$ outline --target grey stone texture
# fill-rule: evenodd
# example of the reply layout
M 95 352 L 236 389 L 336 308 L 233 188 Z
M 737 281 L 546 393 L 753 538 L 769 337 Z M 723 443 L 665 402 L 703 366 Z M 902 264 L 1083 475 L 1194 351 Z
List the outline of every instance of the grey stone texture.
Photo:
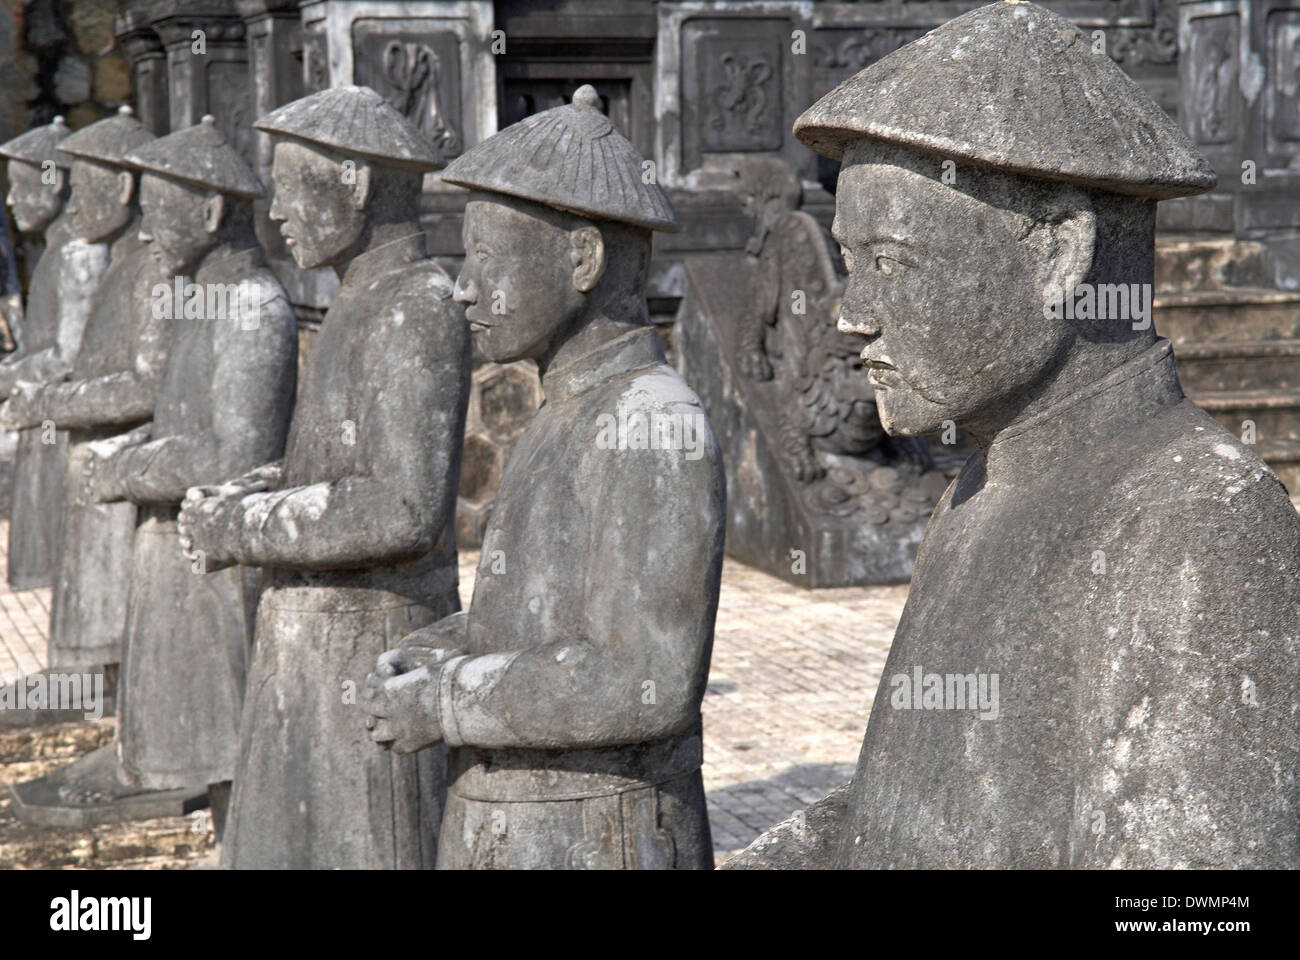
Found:
M 426 256 L 423 240 L 412 218 L 423 172 L 406 151 L 378 157 L 385 144 L 414 143 L 407 120 L 356 87 L 312 96 L 263 121 L 275 138 L 271 218 L 279 224 L 300 267 L 334 266 L 342 283 L 312 348 L 282 462 L 269 463 L 219 487 L 194 488 L 182 508 L 179 525 L 187 551 L 202 551 L 209 571 L 234 563 L 267 568 L 269 579 L 258 606 L 254 652 L 240 737 L 240 756 L 221 857 L 227 867 L 431 867 L 434 862 L 444 758 L 439 750 L 401 757 L 378 750 L 366 736 L 354 700 L 367 668 L 401 636 L 459 610 L 453 518 L 469 373 L 469 344 L 463 314 L 452 302 L 452 280 Z M 280 121 L 322 102 L 338 105 L 341 99 L 382 134 L 365 142 L 345 142 L 338 134 L 354 126 L 298 128 L 298 136 L 273 132 Z
M 756 226 L 745 253 L 694 258 L 687 263 L 688 291 L 677 317 L 682 373 L 698 390 L 723 445 L 728 474 L 728 554 L 807 588 L 904 581 L 909 577 L 926 519 L 948 480 L 935 468 L 924 438 L 886 438 L 855 339 L 835 328 L 844 285 L 828 235 L 810 214 L 798 209 L 801 185 L 783 160 L 762 159 L 744 164 L 741 189 Z
M 121 164 L 125 154 L 153 138 L 124 107 L 118 114 L 83 129 L 61 141 L 58 149 L 72 159 L 70 207 L 77 236 L 89 242 L 109 244 L 109 265 L 95 291 L 75 360 L 65 379 L 43 385 L 20 384 L 1 415 L 9 427 L 41 427 L 48 421 L 69 432 L 63 507 L 63 528 L 51 621 L 50 666 L 110 664 L 118 661 L 125 627 L 131 548 L 136 518 L 134 504 L 96 504 L 85 499 L 81 476 L 92 445 L 148 421 L 165 361 L 165 326 L 154 318 L 147 298 L 155 283 L 169 279 L 139 239 L 138 188 L 134 174 Z
M 160 139 L 128 155 L 127 162 L 142 170 L 143 225 L 152 248 L 178 279 L 194 283 L 193 292 L 178 298 L 167 286 L 152 291 L 153 307 L 164 312 L 169 329 L 167 360 L 147 438 L 87 464 L 87 496 L 99 502 L 126 500 L 139 506 L 117 733 L 117 750 L 124 782 L 157 791 L 231 780 L 237 761 L 240 714 L 260 576 L 255 569 L 235 567 L 210 574 L 184 558 L 176 523 L 180 505 L 190 486 L 215 483 L 282 457 L 293 402 L 296 365 L 295 320 L 282 287 L 268 268 L 254 235 L 251 200 L 263 188 L 209 117 L 198 124 Z
M 91 297 L 107 266 L 108 246 L 76 239 L 67 206 L 69 167 L 66 157 L 57 153 L 56 146 L 70 133 L 60 116 L 51 123 L 31 130 L 0 147 L 0 154 L 8 158 L 9 192 L 15 223 L 24 233 L 42 235 L 45 247 L 32 272 L 17 351 L 0 363 L 0 396 L 8 395 L 19 381 L 39 383 L 58 378 L 71 369 L 87 319 Z M 67 431 L 35 426 L 20 431 L 15 452 L 9 538 L 9 584 L 16 590 L 50 586 L 54 581 L 61 530 L 63 482 L 67 450 Z
M 1275 474 L 1248 448 L 1183 396 L 1169 344 L 1133 317 L 1069 320 L 1045 310 L 1045 288 L 1090 283 L 1151 283 L 1155 198 L 1204 189 L 1210 181 L 1194 150 L 1118 69 L 1078 68 L 1098 109 L 1139 110 L 1109 143 L 1058 139 L 1074 122 L 1047 102 L 1016 98 L 995 76 L 1036 63 L 1053 72 L 1078 59 L 1068 24 L 1032 3 L 1006 3 L 980 8 L 882 61 L 812 108 L 800 124 L 823 150 L 845 149 L 834 228 L 851 266 L 840 327 L 861 336 L 886 430 L 924 434 L 947 416 L 970 431 L 977 448 L 931 518 L 850 787 L 805 816 L 815 836 L 778 826 L 736 859 L 736 867 L 1297 867 L 1296 725 L 1300 680 L 1295 641 L 1300 630 L 1300 520 Z M 978 89 L 988 89 L 1003 121 L 961 147 L 986 170 L 959 161 L 956 183 L 944 184 L 928 111 L 910 112 L 932 102 L 957 64 Z M 907 102 L 876 94 L 876 80 L 912 85 Z M 1077 101 L 1076 82 L 1063 76 L 1061 104 Z
M 628 178 L 642 160 L 596 108 L 595 90 L 580 87 L 571 104 L 553 108 L 486 141 L 449 167 L 447 178 L 474 186 L 497 166 L 503 148 L 543 131 L 551 147 L 531 170 L 515 163 L 505 192 L 474 189 L 466 209 L 466 260 L 456 286 L 481 355 L 497 363 L 536 359 L 546 400 L 512 450 L 488 524 L 471 609 L 414 633 L 378 661 L 364 699 L 373 739 L 400 754 L 441 742 L 449 746 L 447 803 L 438 850 L 438 868 L 709 868 L 713 862 L 701 773 L 700 705 L 706 683 L 721 569 L 725 490 L 719 449 L 699 400 L 665 361 L 643 299 L 652 221 L 672 227 L 676 218 L 657 186 Z M 582 157 L 592 158 L 590 181 L 568 196 L 556 196 L 556 182 Z M 649 441 L 652 421 L 675 421 L 677 442 Z

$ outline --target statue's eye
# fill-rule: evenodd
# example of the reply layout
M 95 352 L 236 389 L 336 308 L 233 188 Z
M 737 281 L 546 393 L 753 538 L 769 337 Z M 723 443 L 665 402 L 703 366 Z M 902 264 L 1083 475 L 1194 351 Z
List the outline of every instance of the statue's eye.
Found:
M 477 258 L 480 262 L 484 262 L 488 259 L 489 255 L 487 250 L 480 246 L 475 248 L 475 253 Z
M 848 272 L 852 273 L 852 257 L 850 251 L 842 246 L 840 246 L 840 251 L 842 259 Z
M 901 266 L 901 262 L 884 255 L 878 255 L 875 260 L 878 271 L 885 275 L 890 275 L 894 274 L 899 266 Z

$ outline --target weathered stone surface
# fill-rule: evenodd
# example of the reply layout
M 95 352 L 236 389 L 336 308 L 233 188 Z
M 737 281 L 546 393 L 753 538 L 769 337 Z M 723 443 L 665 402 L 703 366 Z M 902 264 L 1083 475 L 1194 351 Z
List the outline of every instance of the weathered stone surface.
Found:
M 296 363 L 296 325 L 283 288 L 268 269 L 254 235 L 251 199 L 262 187 L 209 117 L 131 153 L 126 161 L 143 171 L 144 232 L 154 253 L 178 281 L 193 277 L 193 292 L 174 296 L 175 283 L 152 291 L 153 307 L 162 312 L 169 328 L 167 357 L 147 438 L 121 446 L 111 456 L 89 460 L 84 481 L 87 497 L 98 502 L 129 501 L 141 509 L 135 540 L 117 747 L 122 781 L 154 792 L 230 781 L 237 763 L 239 719 L 259 581 L 257 570 L 234 568 L 207 575 L 184 559 L 177 529 L 179 506 L 190 486 L 217 482 L 282 456 L 293 400 Z
M 993 101 L 1006 142 L 1020 142 L 1024 155 L 972 155 L 996 172 L 959 165 L 955 184 L 943 182 L 939 159 L 894 145 L 916 140 L 932 120 L 895 103 L 887 136 L 878 125 L 876 98 L 860 82 L 810 111 L 836 142 L 843 134 L 846 165 L 838 182 L 836 231 L 851 269 L 841 327 L 863 337 L 883 423 L 891 433 L 921 434 L 951 418 L 971 432 L 979 450 L 943 496 L 924 541 L 836 835 L 805 852 L 788 842 L 788 829 L 758 840 L 736 866 L 762 866 L 767 849 L 779 864 L 838 867 L 1297 867 L 1296 704 L 1300 702 L 1300 523 L 1282 485 L 1248 448 L 1183 397 L 1169 347 L 1140 316 L 1069 318 L 1046 308 L 1045 289 L 1151 282 L 1155 198 L 1203 181 L 1199 172 L 1183 176 L 1151 148 L 1177 134 L 1154 106 L 1129 121 L 1113 143 L 1085 142 L 1078 156 L 1036 140 L 1032 104 L 1007 95 Z M 981 89 L 1000 90 L 998 75 L 1027 42 L 1029 27 L 1052 45 L 1072 27 L 1031 3 L 997 4 L 883 60 L 871 75 L 909 77 L 919 106 L 928 102 L 925 76 L 907 70 L 949 56 Z M 1084 74 L 1096 105 L 1138 104 L 1132 84 L 1115 68 Z M 1068 164 L 1093 163 L 1091 189 L 1020 175 L 1025 169 L 1053 177 Z M 1176 169 L 1201 170 L 1187 147 Z
M 70 133 L 60 116 L 50 124 L 34 129 L 0 147 L 0 154 L 9 158 L 10 199 L 17 227 L 28 234 L 44 234 L 44 250 L 32 271 L 18 350 L 0 363 L 0 396 L 7 396 L 19 381 L 38 383 L 59 377 L 71 369 L 89 313 L 90 300 L 108 264 L 108 247 L 102 243 L 87 243 L 75 237 L 71 215 L 65 211 L 69 170 L 66 157 L 56 152 L 57 145 Z M 67 432 L 42 426 L 21 430 L 14 459 L 9 538 L 9 584 L 17 590 L 51 585 L 54 581 L 63 512 L 62 490 L 67 448 Z M 45 183 L 42 176 L 46 162 L 53 163 L 54 183 Z
M 309 97 L 263 119 L 275 138 L 273 220 L 278 221 L 300 268 L 330 265 L 340 274 L 341 287 L 315 338 L 282 462 L 270 463 L 222 486 L 192 489 L 179 516 L 185 546 L 201 551 L 209 571 L 235 563 L 270 568 L 259 608 L 238 767 L 223 845 L 223 864 L 232 867 L 430 868 L 434 861 L 444 757 L 436 750 L 402 758 L 379 750 L 365 736 L 354 695 L 373 659 L 404 634 L 458 610 L 456 555 L 452 526 L 469 375 L 469 344 L 463 316 L 451 300 L 452 280 L 427 257 L 413 215 L 426 160 L 411 154 L 419 132 L 371 92 L 344 88 Z M 298 127 L 295 118 L 348 119 L 338 126 Z M 357 129 L 379 132 L 362 143 L 349 138 Z M 312 102 L 332 108 L 319 115 Z
M 58 150 L 72 159 L 72 210 L 75 233 L 89 243 L 108 243 L 110 263 L 94 293 L 83 334 L 66 381 L 41 384 L 20 383 L 0 415 L 11 427 L 42 427 L 48 422 L 69 432 L 64 499 L 62 545 L 51 620 L 50 665 L 117 663 L 124 630 L 135 510 L 133 505 L 89 503 L 81 493 L 82 470 L 91 445 L 148 420 L 165 358 L 164 328 L 152 315 L 147 294 L 164 275 L 160 265 L 140 243 L 137 184 L 121 160 L 129 151 L 153 138 L 124 107 L 121 112 L 61 140 Z
M 584 87 L 566 104 L 519 124 L 461 157 L 458 175 L 470 179 L 501 146 L 543 130 L 565 149 L 552 155 L 555 171 L 542 166 L 501 186 L 508 192 L 473 191 L 465 212 L 466 261 L 456 285 L 480 353 L 493 363 L 536 359 L 546 400 L 515 445 L 493 506 L 470 610 L 405 637 L 401 648 L 379 658 L 364 699 L 374 740 L 401 754 L 441 742 L 450 746 L 447 804 L 438 850 L 438 868 L 707 868 L 713 864 L 701 775 L 700 704 L 706 683 L 722 558 L 724 483 L 717 444 L 698 398 L 666 363 L 643 298 L 651 243 L 645 213 L 652 209 L 663 226 L 676 224 L 670 205 L 636 193 L 604 196 L 598 220 L 567 211 L 590 205 L 587 190 L 567 200 L 554 192 L 566 155 L 591 156 L 592 138 L 616 141 L 602 152 L 606 162 L 640 169 L 640 158 L 595 108 L 596 92 Z M 655 417 L 675 419 L 677 443 L 642 444 L 618 431 L 619 417 L 646 430 Z M 597 160 L 590 179 L 617 183 L 631 170 L 606 168 Z
M 698 389 L 722 443 L 728 471 L 728 554 L 806 587 L 903 582 L 909 577 L 926 520 L 947 482 L 934 466 L 923 438 L 886 438 L 855 341 L 834 328 L 844 286 L 822 228 L 808 213 L 796 209 L 801 191 L 793 172 L 780 160 L 748 162 L 741 189 L 755 215 L 755 231 L 745 254 L 695 258 L 687 263 L 688 291 L 678 315 L 683 375 Z
M 122 102 L 130 97 L 132 88 L 130 68 L 123 58 L 115 56 L 101 58 L 96 62 L 94 70 L 94 98 L 105 103 Z

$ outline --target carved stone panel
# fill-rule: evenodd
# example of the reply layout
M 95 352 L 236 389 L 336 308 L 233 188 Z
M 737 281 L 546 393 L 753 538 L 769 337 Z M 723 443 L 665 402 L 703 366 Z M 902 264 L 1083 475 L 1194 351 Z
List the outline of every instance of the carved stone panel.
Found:
M 777 151 L 782 144 L 780 90 L 783 52 L 781 38 L 760 21 L 738 25 L 733 22 L 700 20 L 689 23 L 685 32 L 695 61 L 687 75 L 686 99 L 697 111 L 699 151 Z M 698 163 L 698 154 L 687 153 L 688 163 Z
M 816 175 L 816 157 L 794 139 L 791 129 L 796 116 L 812 101 L 812 31 L 807 16 L 810 4 L 724 2 L 716 3 L 660 3 L 660 27 L 657 51 L 659 140 L 657 149 L 666 185 L 705 188 L 734 179 L 734 168 L 740 157 L 757 155 L 783 159 L 808 181 Z
M 345 84 L 367 85 L 375 89 L 420 127 L 447 160 L 496 131 L 496 76 L 491 47 L 493 5 L 485 0 L 408 0 L 399 4 L 377 0 L 310 0 L 301 5 L 304 83 L 307 92 Z
M 417 20 L 393 19 L 365 19 L 353 21 L 354 82 L 373 88 L 430 137 L 441 156 L 449 160 L 463 151 L 459 41 L 455 33 L 428 29 L 427 24 Z
M 1275 11 L 1268 21 L 1270 57 L 1270 120 L 1268 127 L 1273 153 L 1289 153 L 1297 162 L 1293 166 L 1300 166 L 1300 8 Z
M 1189 108 L 1184 122 L 1188 133 L 1197 145 L 1218 145 L 1235 143 L 1241 135 L 1242 123 L 1239 89 L 1240 20 L 1235 12 L 1189 18 L 1183 62 L 1184 99 Z
M 330 71 L 328 57 L 328 42 L 323 19 L 309 20 L 304 16 L 303 25 L 303 79 L 304 95 L 330 88 Z

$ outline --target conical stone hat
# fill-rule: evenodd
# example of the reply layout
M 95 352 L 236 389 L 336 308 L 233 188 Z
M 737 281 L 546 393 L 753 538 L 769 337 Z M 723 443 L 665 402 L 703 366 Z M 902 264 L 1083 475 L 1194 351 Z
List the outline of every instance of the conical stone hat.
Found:
M 654 230 L 677 231 L 681 225 L 669 200 L 657 183 L 643 183 L 643 157 L 598 108 L 599 96 L 591 85 L 583 85 L 573 94 L 572 102 L 525 118 L 480 143 L 449 164 L 439 177 L 448 183 L 522 198 L 585 216 L 628 223 Z
M 217 127 L 213 116 L 207 115 L 197 124 L 162 137 L 128 154 L 124 161 L 127 166 L 162 175 L 193 185 L 247 198 L 264 197 L 264 188 L 248 166 Z
M 818 153 L 840 160 L 848 143 L 865 138 L 1008 172 L 1159 199 L 1202 193 L 1217 184 L 1216 174 L 1168 115 L 1104 53 L 1094 53 L 1091 41 L 1068 21 L 1025 0 L 1003 0 L 966 13 L 872 64 L 821 98 L 795 122 L 795 136 Z
M 344 85 L 317 92 L 275 109 L 253 124 L 256 129 L 289 136 L 381 162 L 390 166 L 425 172 L 439 168 L 443 164 L 429 140 L 411 121 L 404 117 L 372 88 L 353 85 Z
M 69 158 L 65 155 L 60 154 L 56 148 L 71 133 L 62 116 L 56 116 L 52 122 L 34 128 L 7 142 L 0 146 L 0 156 L 23 161 L 39 167 L 47 160 L 53 161 L 57 166 L 66 168 L 70 166 Z
M 131 107 L 122 106 L 116 115 L 98 121 L 68 136 L 59 143 L 58 150 L 69 157 L 93 160 L 118 166 L 124 166 L 123 160 L 128 153 L 157 138 L 134 117 Z

